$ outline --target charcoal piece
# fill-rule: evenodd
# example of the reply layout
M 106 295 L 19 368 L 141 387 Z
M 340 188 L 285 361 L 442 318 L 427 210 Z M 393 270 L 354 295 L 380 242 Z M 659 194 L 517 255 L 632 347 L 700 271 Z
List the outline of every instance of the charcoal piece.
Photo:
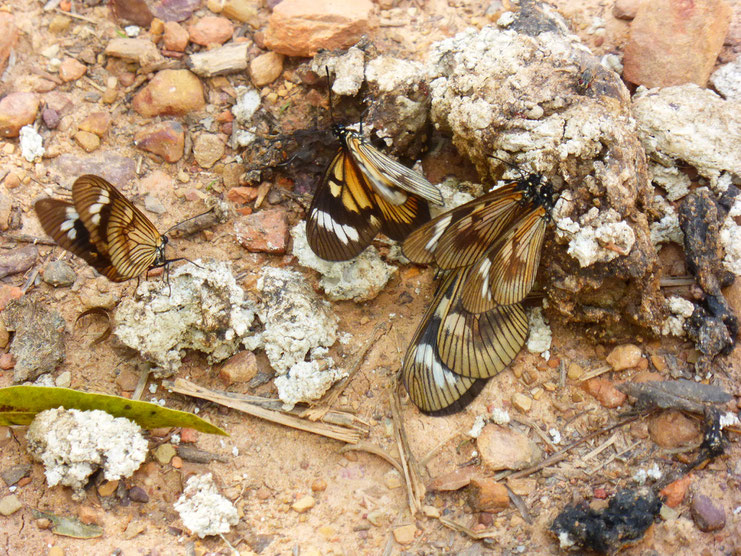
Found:
M 610 500 L 607 508 L 599 511 L 592 509 L 584 503 L 567 506 L 555 519 L 550 529 L 560 540 L 562 548 L 589 549 L 602 554 L 619 549 L 624 545 L 641 539 L 647 530 L 658 516 L 662 502 L 652 490 L 645 488 L 637 490 L 623 490 L 616 493 Z
M 718 354 L 726 355 L 731 352 L 735 344 L 737 329 L 737 319 L 720 295 L 721 303 L 713 303 L 713 308 L 720 314 L 714 314 L 701 306 L 696 306 L 692 315 L 685 323 L 685 330 L 688 336 L 695 344 L 695 348 L 702 354 L 695 365 L 698 373 L 703 374 L 708 371 L 713 360 Z
M 701 414 L 705 412 L 706 404 L 723 404 L 733 399 L 732 395 L 717 386 L 703 384 L 684 379 L 670 381 L 628 382 L 617 385 L 618 390 L 637 399 L 640 404 L 649 407 L 659 407 L 665 409 L 672 408 Z

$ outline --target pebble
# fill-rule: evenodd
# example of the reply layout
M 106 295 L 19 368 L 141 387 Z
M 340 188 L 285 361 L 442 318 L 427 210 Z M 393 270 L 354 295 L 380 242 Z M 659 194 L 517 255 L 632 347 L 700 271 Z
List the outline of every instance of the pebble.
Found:
M 697 527 L 704 532 L 715 531 L 723 528 L 726 522 L 726 518 L 724 510 L 715 504 L 712 499 L 705 495 L 701 494 L 693 494 L 690 510 L 692 517 Z
M 15 485 L 23 478 L 28 476 L 31 471 L 31 464 L 18 464 L 11 467 L 0 472 L 0 476 L 8 487 Z
M 650 358 L 651 362 L 656 370 L 662 374 L 667 368 L 667 364 L 665 358 L 659 355 L 651 355 Z
M 14 22 L 14 18 L 10 13 L 4 12 L 0 12 L 0 76 L 5 71 L 10 54 L 17 41 L 18 31 Z
M 100 111 L 91 113 L 78 124 L 78 129 L 84 131 L 95 134 L 101 138 L 108 130 L 111 123 L 111 116 L 105 112 Z
M 495 513 L 507 508 L 509 505 L 509 495 L 506 487 L 501 483 L 490 478 L 473 478 L 469 486 L 469 503 L 475 511 Z
M 82 149 L 89 153 L 94 151 L 99 148 L 101 142 L 99 137 L 96 134 L 84 131 L 79 131 L 73 136 Z
M 537 480 L 529 478 L 522 478 L 518 479 L 507 479 L 507 485 L 513 493 L 523 497 L 527 497 L 535 491 L 537 484 Z
M 250 62 L 250 73 L 253 84 L 257 87 L 261 87 L 270 84 L 280 77 L 283 70 L 284 55 L 274 52 L 268 52 L 258 56 Z
M 207 16 L 202 18 L 195 23 L 188 26 L 188 31 L 191 42 L 204 46 L 212 44 L 222 44 L 231 39 L 234 31 L 233 25 L 230 20 L 224 17 L 216 16 Z
M 669 484 L 660 491 L 660 495 L 665 498 L 664 504 L 671 508 L 676 508 L 684 499 L 687 491 L 692 481 L 692 477 L 688 475 Z
M 141 503 L 146 503 L 149 501 L 149 497 L 145 490 L 138 486 L 132 486 L 128 491 L 128 495 L 130 499 L 134 502 Z
M 417 529 L 414 524 L 408 524 L 393 529 L 393 535 L 396 542 L 403 545 L 410 544 L 414 541 L 416 537 Z
M 15 92 L 7 95 L 0 100 L 0 137 L 10 138 L 14 137 L 18 137 L 21 128 L 34 122 L 39 109 L 40 101 L 36 94 L 28 92 Z
M 423 514 L 427 517 L 435 519 L 439 518 L 441 516 L 441 512 L 437 507 L 429 505 L 423 505 L 421 509 Z
M 144 208 L 149 212 L 160 215 L 164 214 L 167 210 L 162 201 L 157 197 L 148 193 L 144 198 Z
M 178 161 L 184 156 L 185 134 L 182 124 L 176 121 L 165 121 L 148 126 L 136 133 L 134 140 L 135 146 L 140 149 L 157 155 L 163 158 L 167 163 L 174 163 Z
M 118 488 L 119 482 L 118 480 L 112 480 L 110 481 L 105 481 L 98 486 L 97 490 L 99 495 L 105 497 L 111 496 L 116 490 Z
M 728 3 L 722 0 L 696 0 L 690 3 L 678 2 L 671 0 L 657 0 L 641 3 L 630 27 L 630 35 L 623 57 L 623 77 L 629 82 L 651 88 L 693 83 L 705 87 L 722 46 L 731 21 L 732 10 Z
M 201 167 L 206 169 L 210 168 L 223 157 L 225 150 L 225 144 L 217 134 L 203 133 L 196 137 L 193 146 L 193 154 L 196 161 Z
M 314 507 L 315 503 L 315 499 L 310 495 L 306 495 L 299 499 L 294 503 L 292 504 L 291 508 L 298 513 L 303 513 Z
M 71 286 L 77 278 L 76 274 L 72 268 L 66 261 L 59 260 L 48 263 L 42 273 L 42 280 L 47 283 L 55 287 L 64 287 Z
M 519 470 L 530 466 L 538 462 L 542 456 L 540 448 L 524 434 L 493 424 L 488 424 L 483 429 L 476 442 L 482 461 L 489 469 L 494 470 L 508 469 Z
M 252 351 L 241 351 L 228 359 L 221 367 L 219 371 L 219 376 L 222 381 L 227 386 L 237 383 L 241 383 L 248 382 L 256 376 L 258 370 L 256 357 Z
M 288 216 L 286 211 L 280 208 L 274 208 L 257 212 L 253 214 L 240 216 L 235 219 L 234 227 L 237 240 L 248 252 L 263 252 L 277 254 L 285 254 L 288 244 L 289 231 Z
M 51 547 L 50 547 L 48 553 L 47 551 L 47 556 L 65 556 L 65 554 L 64 549 L 60 546 L 56 545 Z
M 618 19 L 630 20 L 634 19 L 642 0 L 616 0 L 613 6 L 612 15 Z
M 23 296 L 23 290 L 16 286 L 11 286 L 3 283 L 0 287 L 0 311 L 4 310 L 10 301 L 14 300 L 19 299 Z
M 22 508 L 23 506 L 20 500 L 17 495 L 8 495 L 0 498 L 0 515 L 7 516 L 11 515 Z
M 78 518 L 82 523 L 90 525 L 91 524 L 96 524 L 100 523 L 100 516 L 96 510 L 89 506 L 83 505 L 79 507 L 77 512 Z
M 62 62 L 59 68 L 59 77 L 65 82 L 69 82 L 74 81 L 86 74 L 87 66 L 74 58 L 66 57 Z
M 625 344 L 614 348 L 608 355 L 606 358 L 607 363 L 610 364 L 614 371 L 619 371 L 636 367 L 639 363 L 642 356 L 642 352 L 638 346 L 631 344 Z
M 151 40 L 142 38 L 117 38 L 111 40 L 106 47 L 105 52 L 106 55 L 135 62 L 142 66 L 151 66 L 162 62 L 164 59 L 155 45 Z M 122 82 L 123 86 L 128 86 L 127 84 Z
M 518 392 L 513 395 L 511 399 L 511 402 L 514 407 L 523 413 L 529 412 L 532 407 L 533 399 L 526 395 Z
M 0 231 L 5 231 L 10 227 L 10 223 L 12 216 L 12 212 L 13 204 L 12 199 L 8 196 L 0 192 Z
M 163 39 L 165 49 L 175 52 L 184 52 L 189 42 L 189 35 L 187 30 L 178 23 L 173 21 L 165 23 Z
M 139 114 L 149 117 L 160 115 L 184 115 L 192 111 L 199 110 L 205 106 L 203 87 L 198 77 L 190 71 L 182 69 L 180 70 L 162 70 L 157 73 L 147 86 L 137 93 L 132 102 L 132 106 Z
M 160 464 L 165 465 L 169 464 L 172 459 L 176 454 L 176 449 L 172 444 L 166 443 L 157 447 L 154 452 L 154 457 Z
M 627 401 L 627 396 L 616 388 L 612 381 L 602 377 L 596 377 L 582 383 L 581 388 L 595 398 L 603 407 L 610 408 L 616 408 L 621 406 Z
M 59 113 L 55 110 L 47 107 L 41 112 L 42 120 L 47 128 L 51 130 L 56 129 L 59 124 L 60 118 Z
M 385 486 L 389 489 L 396 489 L 402 486 L 401 476 L 396 469 L 392 469 L 385 473 L 383 478 Z
M 687 417 L 679 411 L 675 410 L 668 410 L 650 418 L 648 426 L 649 434 L 653 442 L 664 448 L 672 449 L 696 445 L 699 445 L 702 440 L 702 432 L 699 425 L 693 420 Z
M 710 78 L 710 82 L 713 86 L 726 100 L 737 101 L 741 101 L 741 58 L 738 58 L 734 61 L 723 65 L 713 72 Z
M 7 251 L 0 252 L 0 279 L 7 276 L 24 272 L 31 268 L 35 263 L 38 256 L 38 249 L 33 244 Z
M 191 444 L 197 442 L 198 437 L 198 433 L 195 429 L 187 428 L 183 428 L 180 433 L 181 443 L 187 443 Z
M 317 479 L 312 482 L 311 489 L 314 492 L 322 492 L 326 490 L 327 486 L 327 482 L 323 479 Z
M 71 371 L 64 371 L 57 376 L 54 381 L 54 386 L 61 388 L 69 388 L 71 384 Z
M 10 171 L 6 176 L 3 182 L 4 186 L 9 190 L 17 188 L 21 185 L 21 181 L 17 173 Z M 13 154 L 11 152 L 7 154 Z M 9 146 L 13 146 L 12 144 Z
M 236 204 L 245 204 L 253 201 L 257 198 L 258 192 L 258 188 L 255 187 L 240 186 L 236 187 L 233 187 L 227 191 L 226 197 L 230 201 Z
M 258 10 L 260 6 L 260 2 L 256 0 L 224 0 L 221 8 L 223 15 L 241 22 L 250 24 L 253 28 L 257 28 L 261 25 L 258 15 Z
M 4 349 L 9 343 L 10 334 L 7 329 L 2 318 L 0 318 L 0 349 Z
M 2 353 L 0 356 L 0 370 L 10 370 L 14 368 L 16 363 L 15 359 L 11 353 Z
M 332 50 L 346 48 L 356 43 L 369 27 L 369 18 L 373 10 L 373 3 L 369 0 L 347 0 L 343 2 L 317 2 L 313 0 L 283 0 L 275 8 L 270 16 L 264 38 L 264 44 L 270 50 L 290 56 L 311 57 L 321 49 Z

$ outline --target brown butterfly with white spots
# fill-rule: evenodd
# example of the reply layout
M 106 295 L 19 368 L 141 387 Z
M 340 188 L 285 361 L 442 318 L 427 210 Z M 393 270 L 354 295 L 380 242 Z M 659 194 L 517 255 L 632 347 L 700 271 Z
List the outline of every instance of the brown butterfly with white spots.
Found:
M 72 202 L 49 198 L 38 200 L 34 207 L 43 229 L 63 248 L 80 257 L 99 272 L 114 282 L 122 282 L 137 277 L 149 269 L 163 266 L 178 259 L 166 259 L 165 250 L 168 240 L 165 235 L 161 235 L 149 219 L 112 185 L 103 178 L 93 175 L 82 175 L 72 185 Z
M 414 231 L 403 243 L 404 256 L 417 263 L 434 263 L 445 272 L 445 279 L 427 311 L 408 349 L 403 362 L 401 378 L 412 400 L 423 412 L 435 415 L 452 413 L 465 407 L 483 387 L 486 381 L 508 366 L 523 346 L 528 332 L 528 323 L 521 303 L 531 291 L 537 274 L 547 221 L 553 206 L 553 188 L 538 175 L 531 175 L 504 185 L 476 199 L 440 215 Z

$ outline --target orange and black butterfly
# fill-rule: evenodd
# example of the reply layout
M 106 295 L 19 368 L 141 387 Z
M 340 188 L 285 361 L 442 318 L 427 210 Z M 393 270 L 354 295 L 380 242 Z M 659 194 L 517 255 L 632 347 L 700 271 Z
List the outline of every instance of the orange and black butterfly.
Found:
M 47 198 L 35 202 L 35 210 L 43 228 L 60 246 L 85 260 L 90 265 L 113 282 L 121 282 L 137 277 L 151 268 L 164 266 L 175 259 L 168 260 L 165 255 L 165 247 L 168 241 L 166 235 L 161 235 L 149 219 L 113 186 L 103 178 L 93 175 L 83 175 L 73 183 L 71 201 Z
M 419 226 L 430 219 L 428 201 L 442 206 L 443 202 L 440 191 L 422 176 L 383 154 L 367 142 L 359 133 L 336 123 L 331 129 L 341 144 L 339 151 L 329 165 L 313 198 L 307 217 L 307 239 L 312 250 L 321 258 L 332 261 L 341 261 L 353 258 L 365 249 L 379 232 L 400 242 Z
M 401 378 L 412 400 L 423 412 L 436 415 L 452 413 L 465 407 L 482 388 L 486 380 L 499 373 L 516 357 L 527 337 L 528 323 L 521 303 L 532 289 L 537 273 L 546 226 L 553 204 L 553 189 L 536 174 L 498 188 L 472 201 L 440 215 L 413 232 L 402 245 L 405 256 L 416 263 L 434 263 L 446 273 L 443 283 L 427 311 L 404 357 Z

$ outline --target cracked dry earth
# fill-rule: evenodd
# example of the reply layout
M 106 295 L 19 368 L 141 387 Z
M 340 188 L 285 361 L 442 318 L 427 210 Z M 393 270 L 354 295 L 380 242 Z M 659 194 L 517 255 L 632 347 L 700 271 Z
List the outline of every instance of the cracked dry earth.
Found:
M 560 548 L 547 528 L 567 503 L 583 500 L 596 509 L 606 506 L 605 496 L 634 485 L 635 472 L 657 466 L 665 473 L 692 459 L 694 453 L 662 449 L 648 437 L 651 426 L 673 426 L 643 419 L 595 438 L 569 453 L 565 459 L 510 485 L 526 504 L 532 523 L 512 504 L 497 512 L 478 512 L 468 489 L 428 491 L 419 514 L 411 515 L 402 477 L 383 459 L 362 451 L 341 452 L 342 443 L 258 420 L 214 405 L 168 393 L 155 380 L 145 391 L 145 399 L 164 399 L 168 407 L 194 411 L 228 431 L 230 438 L 198 434 L 195 445 L 220 457 L 208 464 L 160 462 L 152 456 L 126 484 L 146 490 L 147 503 L 104 500 L 92 486 L 83 502 L 72 501 L 70 489 L 46 487 L 42 466 L 34 462 L 29 475 L 12 489 L 23 508 L 0 519 L 0 554 L 230 554 L 228 543 L 242 554 L 557 554 Z M 20 32 L 13 66 L 0 86 L 3 92 L 35 90 L 46 103 L 62 103 L 66 109 L 58 127 L 45 132 L 46 157 L 31 164 L 22 158 L 17 138 L 0 141 L 1 176 L 13 172 L 19 183 L 0 187 L 0 195 L 12 200 L 18 226 L 1 234 L 0 248 L 9 251 L 25 247 L 21 235 L 44 236 L 32 210 L 33 200 L 67 188 L 79 173 L 107 169 L 129 178 L 116 184 L 137 201 L 154 191 L 161 205 L 146 213 L 161 230 L 204 210 L 208 197 L 223 197 L 243 172 L 238 151 L 227 147 L 217 164 L 206 170 L 189 154 L 173 164 L 145 155 L 132 144 L 135 133 L 152 121 L 130 109 L 133 88 L 121 86 L 117 103 L 104 104 L 102 97 L 110 67 L 102 52 L 108 42 L 122 33 L 106 6 L 73 2 L 76 18 L 32 0 L 5 0 L 0 10 L 13 16 Z M 412 452 L 422 463 L 422 481 L 450 487 L 457 477 L 495 476 L 481 464 L 476 443 L 467 435 L 477 417 L 492 408 L 506 408 L 514 420 L 507 426 L 530 438 L 547 455 L 558 449 L 547 431 L 557 428 L 565 443 L 619 421 L 620 409 L 608 409 L 579 387 L 579 373 L 602 368 L 613 346 L 592 343 L 580 332 L 552 320 L 553 342 L 550 361 L 523 350 L 509 369 L 496 377 L 464 412 L 445 418 L 424 417 L 403 397 L 401 415 Z M 377 297 L 365 303 L 334 302 L 340 333 L 349 332 L 356 338 L 345 346 L 338 342 L 330 352 L 344 366 L 355 360 L 366 338 L 378 335 L 336 407 L 353 412 L 369 424 L 368 442 L 397 455 L 391 401 L 401 358 L 434 290 L 433 271 L 405 264 Z M 41 244 L 31 269 L 3 278 L 0 287 L 22 287 L 31 279 L 27 293 L 60 313 L 66 322 L 66 360 L 54 375 L 69 371 L 72 388 L 118 394 L 131 393 L 142 362 L 136 354 L 111 340 L 92 346 L 99 324 L 74 325 L 77 315 L 92 305 L 114 304 L 133 293 L 134 283 L 112 284 L 60 250 Z M 732 435 L 726 454 L 693 473 L 687 497 L 650 528 L 644 539 L 624 550 L 626 554 L 733 554 L 741 550 L 739 443 Z M 369 37 L 381 53 L 423 61 L 430 44 L 467 28 L 489 24 L 486 1 L 395 1 L 394 22 L 375 27 Z M 228 260 L 244 288 L 250 288 L 265 265 L 296 268 L 314 285 L 318 276 L 299 266 L 291 255 L 248 252 L 237 243 L 231 221 L 192 236 L 174 239 L 171 256 Z M 225 538 L 199 539 L 186 531 L 173 507 L 189 475 L 212 472 L 223 494 L 238 506 L 240 521 Z M 262 88 L 263 108 L 271 113 L 279 129 L 311 128 L 327 106 L 324 87 L 297 86 L 288 79 L 306 59 L 286 58 L 282 77 Z M 594 0 L 566 0 L 557 7 L 596 56 L 623 49 L 629 23 L 613 18 L 611 3 Z M 619 374 L 622 381 L 648 370 L 668 375 L 667 362 L 692 360 L 693 350 L 688 341 L 633 338 L 642 352 L 637 366 Z M 207 106 L 199 115 L 176 118 L 190 135 L 202 130 L 201 120 L 230 108 L 236 86 L 250 84 L 244 72 L 202 80 L 207 92 Z M 275 397 L 271 381 L 250 389 L 246 383 L 227 385 L 198 353 L 189 353 L 178 375 L 210 388 Z M 87 519 L 103 527 L 103 537 L 85 540 L 57 536 L 32 517 L 32 508 Z M 48 71 L 48 61 L 40 51 L 59 43 L 61 57 L 88 54 L 88 76 L 67 83 Z M 77 123 L 96 110 L 112 114 L 112 124 L 98 148 L 87 154 L 73 137 Z M 0 472 L 30 462 L 23 428 L 0 428 Z M 292 186 L 277 172 L 264 204 L 285 211 L 291 227 L 303 217 L 309 198 L 278 193 Z M 725 511 L 725 527 L 702 533 L 690 517 L 691 494 L 706 495 Z M 461 178 L 476 179 L 475 172 L 447 146 L 445 159 L 423 158 L 424 171 L 433 183 L 452 171 Z M 73 286 L 56 288 L 33 278 L 33 272 L 63 256 L 78 274 Z M 741 363 L 737 349 L 722 361 L 722 372 L 727 384 L 739 384 Z M 444 525 L 438 515 L 490 537 L 483 541 Z M 170 430 L 150 434 L 150 451 L 170 440 Z M 668 266 L 682 255 L 670 246 L 661 257 Z M 258 354 L 259 377 L 272 373 L 264 356 Z M 12 369 L 0 371 L 0 387 L 12 385 Z M 600 34 L 590 31 L 595 17 L 604 21 Z M 261 3 L 258 20 L 266 22 L 269 11 Z M 308 495 L 313 507 L 293 506 Z M 0 499 L 12 492 L 6 484 L 0 484 Z M 524 408 L 518 395 L 530 399 L 529 409 Z M 208 14 L 201 5 L 193 17 Z

